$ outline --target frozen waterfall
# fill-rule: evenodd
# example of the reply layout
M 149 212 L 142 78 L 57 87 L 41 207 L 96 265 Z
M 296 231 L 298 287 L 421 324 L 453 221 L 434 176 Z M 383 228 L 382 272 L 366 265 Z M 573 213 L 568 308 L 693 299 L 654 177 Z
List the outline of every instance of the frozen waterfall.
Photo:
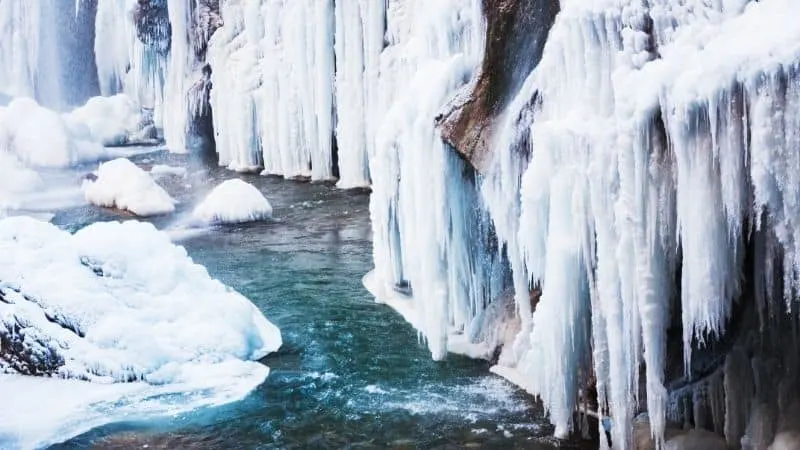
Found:
M 760 329 L 782 323 L 781 311 L 795 312 L 798 272 L 796 209 L 800 112 L 797 64 L 800 60 L 800 30 L 789 22 L 800 10 L 792 1 L 775 0 L 756 3 L 728 2 L 707 6 L 702 2 L 658 1 L 647 7 L 643 2 L 564 2 L 546 45 L 544 57 L 507 113 L 505 130 L 497 137 L 494 166 L 483 185 L 484 198 L 507 249 L 518 287 L 542 285 L 541 299 L 512 352 L 516 359 L 494 369 L 541 397 L 560 436 L 574 429 L 573 414 L 582 389 L 595 379 L 600 413 L 612 417 L 615 448 L 630 448 L 633 416 L 646 409 L 654 438 L 662 442 L 667 422 L 688 422 L 725 434 L 730 444 L 738 445 L 754 419 L 746 408 L 735 409 L 739 391 L 721 393 L 715 377 L 697 380 L 682 394 L 666 384 L 668 330 L 681 329 L 685 376 L 692 379 L 694 351 L 724 336 L 737 304 L 752 302 L 775 315 L 761 316 Z M 788 355 L 780 364 L 754 358 L 752 364 L 769 364 L 789 390 L 797 361 Z M 779 398 L 762 390 L 758 398 L 769 408 L 778 408 Z M 520 141 L 531 157 L 508 163 Z M 527 107 L 533 123 L 520 130 L 519 118 Z M 730 370 L 724 378 L 733 385 L 742 374 Z M 754 351 L 750 343 L 737 341 L 743 352 Z M 518 187 L 520 203 L 510 200 Z M 746 266 L 745 256 L 756 259 Z

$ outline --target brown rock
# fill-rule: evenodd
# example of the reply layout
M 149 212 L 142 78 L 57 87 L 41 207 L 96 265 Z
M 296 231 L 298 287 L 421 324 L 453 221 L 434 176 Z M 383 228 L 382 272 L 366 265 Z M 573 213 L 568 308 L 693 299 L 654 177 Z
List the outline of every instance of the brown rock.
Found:
M 558 0 L 483 0 L 483 9 L 487 25 L 484 59 L 480 69 L 475 77 L 436 120 L 444 140 L 450 144 L 479 172 L 484 172 L 489 161 L 489 145 L 497 118 L 518 92 L 527 77 L 538 64 L 549 32 L 559 8 Z

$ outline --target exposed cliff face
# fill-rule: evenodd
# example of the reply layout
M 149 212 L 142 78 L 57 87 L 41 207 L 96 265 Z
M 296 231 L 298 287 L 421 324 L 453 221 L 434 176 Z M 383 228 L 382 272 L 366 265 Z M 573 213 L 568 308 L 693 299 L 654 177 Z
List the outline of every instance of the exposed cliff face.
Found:
M 156 48 L 158 52 L 165 55 L 169 52 L 172 29 L 169 20 L 167 4 L 166 0 L 139 0 L 133 12 L 133 16 L 137 38 L 144 44 Z
M 515 96 L 528 76 L 539 62 L 550 29 L 559 10 L 559 1 L 552 0 L 483 0 L 483 12 L 486 22 L 485 54 L 480 70 L 471 83 L 464 87 L 462 91 L 437 120 L 443 138 L 480 172 L 484 172 L 489 162 L 490 142 L 497 118 Z

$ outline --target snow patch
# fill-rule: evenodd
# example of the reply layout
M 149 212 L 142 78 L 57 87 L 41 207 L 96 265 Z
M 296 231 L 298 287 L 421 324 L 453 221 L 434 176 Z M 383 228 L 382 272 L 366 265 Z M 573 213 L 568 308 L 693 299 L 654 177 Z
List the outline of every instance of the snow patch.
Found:
M 218 186 L 207 196 L 203 202 L 196 207 L 193 213 L 193 218 L 203 223 L 239 223 L 269 219 L 272 215 L 272 207 L 269 202 L 257 188 L 239 179 L 231 179 L 225 181 Z
M 67 122 L 73 129 L 76 135 L 81 132 L 86 132 L 86 139 L 108 146 L 123 145 L 143 141 L 151 136 L 155 130 L 147 124 L 138 104 L 125 94 L 120 94 L 110 97 L 94 97 L 88 100 L 86 104 L 72 111 L 64 116 Z
M 148 173 L 127 159 L 120 158 L 100 164 L 96 181 L 84 180 L 83 188 L 86 200 L 98 206 L 116 208 L 129 211 L 139 216 L 147 216 L 170 213 L 175 210 L 175 202 L 164 189 L 159 186 Z

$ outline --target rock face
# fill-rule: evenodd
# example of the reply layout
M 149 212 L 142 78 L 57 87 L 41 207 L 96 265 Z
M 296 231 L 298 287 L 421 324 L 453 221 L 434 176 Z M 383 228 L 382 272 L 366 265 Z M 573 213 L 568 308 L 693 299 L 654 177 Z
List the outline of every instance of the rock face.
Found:
M 206 61 L 209 40 L 213 34 L 222 24 L 220 13 L 219 0 L 200 0 L 193 12 L 193 19 L 190 31 L 190 42 L 195 55 L 196 66 L 201 68 L 199 76 L 188 92 L 190 118 L 187 131 L 189 147 L 194 149 L 203 156 L 215 159 L 216 157 L 212 109 L 210 105 L 210 93 L 212 88 L 211 75 L 211 67 Z
M 483 0 L 483 9 L 487 24 L 485 56 L 480 70 L 476 76 L 438 118 L 437 123 L 441 131 L 443 139 L 451 145 L 479 172 L 483 172 L 489 161 L 489 145 L 496 119 L 519 90 L 527 76 L 538 65 L 550 29 L 559 10 L 558 0 Z
M 137 37 L 143 44 L 154 46 L 160 53 L 164 55 L 168 54 L 170 48 L 171 30 L 166 0 L 139 0 L 133 12 L 134 22 L 136 26 Z

